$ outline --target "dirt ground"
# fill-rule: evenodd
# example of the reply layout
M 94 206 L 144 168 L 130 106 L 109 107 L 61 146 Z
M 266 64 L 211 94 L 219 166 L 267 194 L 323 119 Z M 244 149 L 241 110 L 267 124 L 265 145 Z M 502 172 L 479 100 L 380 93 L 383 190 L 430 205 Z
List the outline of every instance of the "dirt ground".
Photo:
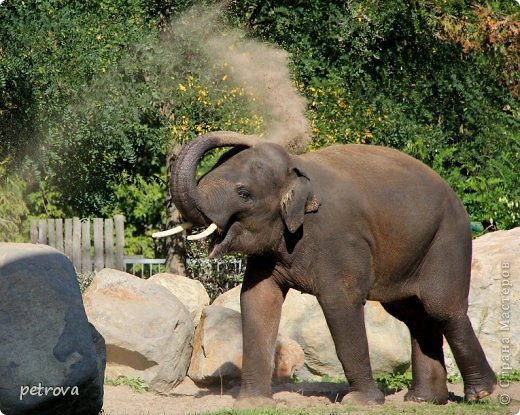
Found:
M 104 414 L 109 415 L 160 415 L 195 414 L 232 408 L 239 390 L 238 386 L 222 392 L 218 389 L 199 389 L 189 380 L 176 389 L 179 393 L 175 395 L 163 396 L 150 392 L 136 393 L 126 386 L 105 386 L 105 393 Z M 340 411 L 340 407 L 334 403 L 340 401 L 347 391 L 347 387 L 343 384 L 322 382 L 324 383 L 294 384 L 287 384 L 276 386 L 274 397 L 277 403 L 277 408 L 291 408 L 330 407 L 330 413 Z M 502 399 L 507 401 L 508 397 L 512 400 L 508 405 L 508 413 L 514 415 L 518 414 L 520 409 L 520 382 L 515 382 L 510 384 L 508 388 L 497 388 L 492 399 Z M 416 404 L 402 402 L 406 390 L 388 394 L 385 403 L 397 407 Z M 463 394 L 463 384 L 451 384 L 448 385 L 451 397 L 448 405 L 457 405 Z

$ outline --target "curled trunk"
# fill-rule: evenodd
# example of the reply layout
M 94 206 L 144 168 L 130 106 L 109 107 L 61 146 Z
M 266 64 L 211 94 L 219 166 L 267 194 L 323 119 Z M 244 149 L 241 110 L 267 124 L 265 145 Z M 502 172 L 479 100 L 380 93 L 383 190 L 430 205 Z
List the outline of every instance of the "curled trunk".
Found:
M 256 144 L 258 140 L 253 136 L 248 136 L 233 132 L 223 132 L 225 131 L 205 134 L 196 138 L 184 146 L 177 158 L 170 179 L 170 189 L 173 202 L 185 219 L 197 226 L 201 226 L 208 225 L 208 221 L 204 214 L 205 209 L 203 205 L 203 199 L 197 186 L 196 175 L 197 165 L 199 161 L 205 153 L 215 148 L 226 147 L 248 148 Z

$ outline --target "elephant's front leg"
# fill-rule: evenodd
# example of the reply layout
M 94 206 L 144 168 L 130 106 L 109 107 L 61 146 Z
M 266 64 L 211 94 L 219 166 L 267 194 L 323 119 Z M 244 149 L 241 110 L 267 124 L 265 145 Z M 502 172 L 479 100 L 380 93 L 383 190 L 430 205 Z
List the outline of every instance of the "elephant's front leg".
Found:
M 269 268 L 261 264 L 254 264 L 259 261 L 250 258 L 241 293 L 241 305 L 243 340 L 243 361 L 241 391 L 236 406 L 241 408 L 246 407 L 273 406 L 271 382 L 274 365 L 274 354 L 283 301 L 287 291 L 282 289 L 273 279 Z
M 350 386 L 349 392 L 344 399 L 345 402 L 353 401 L 357 403 L 368 404 L 380 404 L 384 402 L 384 395 L 379 389 L 372 376 L 367 339 L 364 320 L 364 309 L 363 302 L 348 300 L 339 287 L 335 290 L 331 290 L 318 298 L 334 341 L 338 357 L 342 365 Z

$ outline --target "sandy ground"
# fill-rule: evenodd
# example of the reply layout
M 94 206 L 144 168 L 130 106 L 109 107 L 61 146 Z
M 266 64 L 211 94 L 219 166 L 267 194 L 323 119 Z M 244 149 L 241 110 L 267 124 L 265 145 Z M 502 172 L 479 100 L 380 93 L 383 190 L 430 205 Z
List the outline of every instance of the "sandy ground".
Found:
M 160 415 L 195 414 L 232 408 L 239 390 L 238 386 L 222 392 L 218 389 L 199 389 L 189 381 L 177 388 L 179 394 L 163 396 L 150 392 L 136 393 L 126 386 L 105 386 L 105 393 L 104 414 L 109 415 Z M 277 403 L 277 408 L 291 408 L 330 407 L 330 412 L 341 412 L 341 407 L 337 404 L 347 392 L 347 388 L 344 384 L 325 383 L 295 384 L 276 385 L 274 397 Z M 495 392 L 493 398 L 507 400 L 508 396 L 512 401 L 507 405 L 508 409 L 507 413 L 514 415 L 518 414 L 520 409 L 520 382 L 515 382 L 510 384 L 508 388 L 498 388 Z M 391 393 L 387 395 L 385 404 L 399 407 L 405 405 L 418 405 L 411 403 L 404 403 L 403 398 L 406 390 L 395 393 Z M 448 405 L 457 405 L 457 401 L 461 401 L 463 393 L 463 384 L 458 384 L 448 385 L 451 395 L 451 399 Z

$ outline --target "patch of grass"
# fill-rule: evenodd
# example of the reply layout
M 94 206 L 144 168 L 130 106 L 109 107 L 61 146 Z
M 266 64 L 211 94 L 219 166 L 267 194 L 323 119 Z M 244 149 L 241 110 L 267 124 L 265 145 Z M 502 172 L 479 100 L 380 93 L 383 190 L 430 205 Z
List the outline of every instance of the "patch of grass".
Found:
M 213 412 L 208 412 L 204 415 L 303 415 L 317 415 L 328 414 L 332 415 L 347 414 L 372 415 L 392 415 L 405 414 L 428 415 L 489 415 L 487 414 L 501 415 L 509 414 L 511 408 L 500 404 L 495 399 L 489 399 L 485 401 L 477 404 L 469 404 L 465 403 L 445 405 L 435 405 L 427 403 L 419 404 L 409 404 L 397 405 L 389 403 L 379 406 L 366 406 L 344 405 L 328 406 L 309 408 L 297 408 L 293 409 L 281 408 L 266 408 L 246 410 L 236 410 L 230 409 Z
M 463 379 L 460 373 L 457 372 L 457 373 L 452 374 L 447 376 L 447 379 L 448 383 L 454 384 L 455 383 L 459 383 L 463 382 Z
M 335 378 L 325 375 L 324 374 L 321 378 L 320 382 L 339 383 L 345 383 L 348 381 L 344 378 Z
M 112 379 L 106 378 L 104 384 L 112 386 L 126 386 L 130 387 L 133 391 L 138 393 L 142 393 L 148 390 L 148 384 L 143 379 L 139 378 L 130 378 L 123 375 L 119 375 L 116 379 Z
M 497 377 L 499 381 L 508 382 L 515 382 L 520 381 L 520 369 L 515 369 L 509 372 L 499 373 L 498 372 Z
M 514 369 L 514 370 L 507 372 L 500 373 L 496 373 L 497 379 L 498 381 L 507 382 L 516 382 L 520 381 L 520 369 Z M 458 373 L 449 375 L 447 379 L 449 383 L 459 383 L 463 382 L 462 376 Z

